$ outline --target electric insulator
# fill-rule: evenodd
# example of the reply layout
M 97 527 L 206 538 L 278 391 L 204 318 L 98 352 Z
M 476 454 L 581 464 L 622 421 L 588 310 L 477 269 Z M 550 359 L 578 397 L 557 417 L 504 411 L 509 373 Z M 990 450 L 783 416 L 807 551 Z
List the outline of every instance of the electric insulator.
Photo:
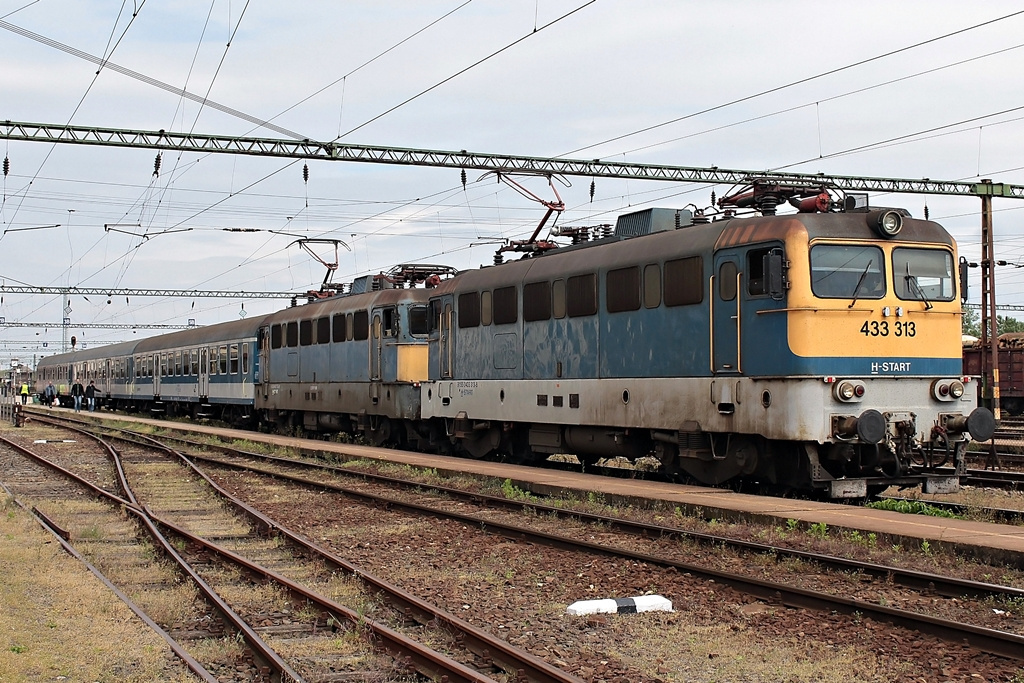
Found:
M 3 163 L 3 174 L 5 177 L 9 175 L 10 169 L 10 162 L 9 157 L 5 156 Z
M 714 190 L 712 190 L 711 195 L 711 206 L 714 206 L 716 202 L 716 195 Z
M 308 164 L 304 164 L 303 169 L 303 177 L 304 183 L 308 183 L 309 175 L 309 171 Z
M 461 169 L 461 182 L 464 189 L 466 188 L 467 182 L 467 177 L 465 169 Z
M 924 216 L 925 220 L 929 220 L 929 209 L 927 204 L 925 204 L 924 207 Z
M 504 264 L 504 257 L 502 252 L 499 251 L 495 253 L 493 260 L 493 264 L 497 266 Z
M 157 153 L 154 163 L 154 167 L 153 176 L 158 178 L 160 170 L 162 161 L 162 153 Z
M 592 179 L 590 186 L 589 192 L 590 198 L 591 204 L 595 195 L 596 181 Z

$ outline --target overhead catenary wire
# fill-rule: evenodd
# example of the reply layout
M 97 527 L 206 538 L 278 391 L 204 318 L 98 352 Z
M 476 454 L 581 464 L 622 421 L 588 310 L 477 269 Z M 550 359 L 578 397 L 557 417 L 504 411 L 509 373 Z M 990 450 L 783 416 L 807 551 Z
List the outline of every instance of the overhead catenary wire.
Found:
M 773 93 L 835 74 L 958 35 L 1024 14 L 1024 9 L 954 31 L 848 64 L 770 88 L 720 104 L 616 136 L 562 153 L 558 157 L 563 157 L 606 144 L 618 141 L 689 119 L 755 99 Z

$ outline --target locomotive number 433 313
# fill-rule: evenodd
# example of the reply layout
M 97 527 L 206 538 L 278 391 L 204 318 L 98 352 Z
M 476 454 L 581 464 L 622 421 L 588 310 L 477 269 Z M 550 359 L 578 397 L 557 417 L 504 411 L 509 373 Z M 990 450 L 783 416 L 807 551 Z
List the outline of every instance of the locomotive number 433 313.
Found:
M 903 321 L 897 320 L 892 322 L 883 320 L 884 321 L 865 321 L 860 330 L 861 334 L 872 337 L 885 337 L 889 336 L 902 337 L 916 337 L 916 327 L 914 321 Z

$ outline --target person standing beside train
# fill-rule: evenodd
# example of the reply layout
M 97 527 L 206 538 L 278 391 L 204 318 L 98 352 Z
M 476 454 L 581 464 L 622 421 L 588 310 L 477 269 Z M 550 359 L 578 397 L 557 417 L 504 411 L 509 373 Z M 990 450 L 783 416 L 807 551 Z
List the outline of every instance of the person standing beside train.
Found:
M 44 403 L 51 409 L 56 398 L 56 390 L 52 382 L 49 382 L 47 386 L 44 391 Z
M 27 404 L 27 400 L 29 395 L 29 388 L 27 383 L 23 383 L 20 390 L 22 406 L 23 405 Z
M 90 381 L 89 385 L 85 390 L 85 397 L 88 408 L 88 411 L 93 412 L 95 408 L 95 393 L 96 389 L 94 383 L 94 381 Z
M 71 395 L 74 401 L 74 409 L 76 413 L 81 411 L 82 400 L 85 392 L 81 383 L 76 379 L 71 389 Z

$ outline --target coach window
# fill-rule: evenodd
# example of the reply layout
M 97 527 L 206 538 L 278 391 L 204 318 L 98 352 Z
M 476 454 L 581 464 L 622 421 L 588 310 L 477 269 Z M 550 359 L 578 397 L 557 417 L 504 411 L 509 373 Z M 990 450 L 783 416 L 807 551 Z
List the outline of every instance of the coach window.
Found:
M 242 375 L 248 375 L 249 371 L 249 342 L 242 343 Z
M 135 378 L 142 378 L 143 365 L 141 357 L 135 357 Z
M 271 349 L 278 349 L 282 347 L 283 341 L 283 333 L 281 324 L 276 324 L 271 326 Z
M 340 343 L 346 341 L 345 320 L 345 314 L 335 314 L 332 319 L 332 339 L 334 343 Z
M 563 319 L 566 315 L 566 285 L 564 279 L 558 279 L 552 282 L 552 311 L 554 319 Z
M 409 321 L 409 332 L 411 336 L 420 338 L 428 336 L 430 330 L 428 317 L 427 306 L 420 305 L 418 306 L 413 306 L 408 309 Z
M 523 288 L 523 319 L 527 322 L 550 320 L 551 316 L 551 288 L 549 282 L 544 281 L 525 284 Z
M 175 353 L 175 361 L 174 376 L 182 376 L 182 354 L 180 350 Z
M 229 357 L 230 361 L 230 374 L 237 375 L 239 372 L 239 347 L 237 343 L 230 345 L 230 353 Z
M 369 333 L 369 323 L 368 312 L 365 310 L 355 311 L 353 318 L 353 339 L 357 341 L 362 341 L 368 339 Z
M 518 301 L 517 290 L 515 286 L 496 288 L 493 293 L 494 314 L 493 319 L 494 324 L 509 324 L 516 323 L 518 319 Z
M 486 326 L 492 324 L 493 320 L 493 296 L 491 290 L 481 292 L 480 301 L 481 324 Z
M 200 373 L 199 358 L 199 353 L 198 349 L 191 349 L 191 374 L 194 376 L 198 376 Z
M 669 307 L 696 304 L 703 302 L 703 264 L 702 257 L 697 256 L 667 261 L 664 267 L 664 304 Z
M 597 314 L 598 303 L 597 298 L 597 277 L 595 273 L 568 277 L 566 289 L 566 295 L 567 313 L 569 317 L 579 317 Z
M 939 301 L 952 301 L 955 295 L 953 261 L 950 253 L 942 250 L 911 248 L 894 248 L 892 256 L 894 287 L 896 295 L 902 300 Z
M 609 313 L 632 311 L 639 310 L 641 303 L 640 280 L 640 268 L 635 266 L 608 271 L 606 278 L 606 308 Z
M 168 359 L 166 353 L 160 353 L 160 377 L 166 377 L 168 373 L 167 369 L 168 367 Z
M 298 339 L 299 335 L 298 330 L 298 323 L 293 321 L 286 323 L 286 333 L 285 338 L 286 346 L 290 348 L 298 346 Z
M 219 349 L 219 360 L 220 364 L 219 369 L 219 374 L 224 375 L 228 373 L 228 360 L 227 345 L 221 345 Z
M 307 319 L 299 322 L 299 342 L 301 346 L 308 346 L 313 343 L 312 334 L 313 328 L 312 321 Z
M 856 299 L 879 299 L 885 296 L 885 280 L 884 257 L 881 249 L 874 246 L 824 244 L 813 246 L 810 251 L 811 286 L 815 296 L 823 298 Z
M 480 326 L 481 318 L 480 293 L 476 292 L 469 292 L 458 295 L 458 328 L 469 328 Z
M 331 340 L 331 318 L 326 316 L 318 319 L 317 322 L 316 344 L 328 344 Z
M 217 347 L 210 347 L 208 353 L 209 361 L 208 374 L 212 375 L 216 375 L 219 364 Z
M 661 272 L 659 264 L 650 264 L 644 267 L 643 280 L 643 291 L 644 307 L 650 309 L 659 307 L 661 302 Z

